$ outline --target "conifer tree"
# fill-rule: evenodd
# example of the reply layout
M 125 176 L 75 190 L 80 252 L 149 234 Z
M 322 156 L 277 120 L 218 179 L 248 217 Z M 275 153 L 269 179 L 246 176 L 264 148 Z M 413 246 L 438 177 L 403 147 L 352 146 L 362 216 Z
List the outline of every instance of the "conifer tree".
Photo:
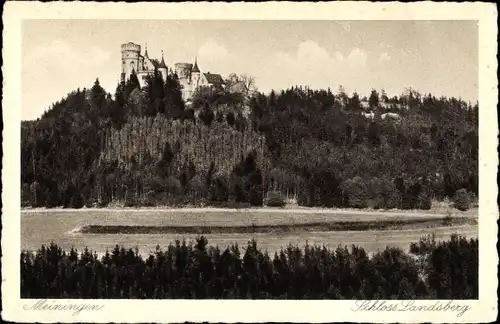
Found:
M 110 113 L 111 120 L 114 125 L 119 128 L 122 126 L 125 121 L 125 117 L 127 113 L 126 110 L 126 101 L 124 95 L 124 90 L 122 84 L 118 84 L 115 91 L 115 99 L 111 106 Z
M 361 108 L 360 104 L 361 104 L 359 96 L 357 92 L 354 92 L 352 96 L 349 101 L 349 109 L 355 111 L 359 110 Z
M 91 109 L 89 117 L 95 121 L 99 116 L 105 116 L 106 104 L 106 91 L 101 87 L 98 77 L 91 89 Z
M 369 99 L 369 107 L 372 109 L 374 109 L 378 107 L 379 105 L 379 96 L 378 92 L 374 89 L 372 89 Z
M 214 114 L 212 110 L 209 106 L 208 103 L 205 102 L 203 109 L 200 111 L 199 116 L 200 119 L 205 125 L 209 126 L 211 125 L 214 119 Z
M 139 88 L 140 86 L 140 84 L 136 73 L 135 70 L 133 70 L 129 78 L 125 84 L 124 91 L 124 96 L 127 100 L 133 90 Z
M 169 118 L 173 119 L 177 119 L 182 118 L 184 111 L 185 107 L 184 102 L 182 97 L 181 86 L 179 82 L 177 74 L 168 74 L 165 84 L 165 106 L 166 114 Z

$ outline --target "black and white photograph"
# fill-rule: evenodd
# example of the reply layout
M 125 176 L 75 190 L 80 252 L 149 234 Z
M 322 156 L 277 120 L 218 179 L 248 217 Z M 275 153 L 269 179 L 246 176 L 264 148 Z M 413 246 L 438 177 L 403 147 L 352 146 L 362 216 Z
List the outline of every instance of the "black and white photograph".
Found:
M 205 4 L 179 4 L 164 18 L 158 13 L 148 20 L 147 8 L 136 5 L 137 17 L 132 17 L 126 3 L 113 7 L 87 6 L 89 15 L 79 18 L 77 10 L 61 7 L 60 17 L 42 14 L 49 6 L 39 3 L 41 17 L 19 19 L 13 48 L 18 44 L 16 78 L 19 90 L 1 105 L 16 112 L 4 118 L 4 155 L 21 151 L 13 171 L 4 156 L 2 201 L 18 205 L 3 211 L 2 250 L 10 249 L 11 258 L 2 260 L 3 275 L 12 262 L 19 301 L 15 303 L 30 318 L 63 321 L 59 315 L 81 321 L 105 314 L 110 321 L 126 320 L 134 302 L 182 302 L 178 312 L 189 310 L 189 302 L 217 301 L 217 311 L 230 312 L 224 301 L 260 301 L 270 310 L 277 301 L 307 302 L 336 301 L 360 320 L 380 322 L 390 318 L 415 322 L 425 318 L 444 322 L 479 321 L 479 301 L 496 295 L 496 203 L 497 131 L 484 125 L 496 125 L 496 23 L 485 45 L 479 18 L 438 18 L 437 14 L 398 20 L 359 15 L 360 19 L 335 19 L 335 6 L 331 8 L 333 18 L 291 17 L 270 18 L 269 10 L 260 20 L 252 6 L 247 19 L 230 16 L 237 8 L 227 3 L 227 16 Z M 495 6 L 478 6 L 476 11 L 457 6 L 457 17 L 490 9 L 496 13 Z M 16 231 L 14 245 L 4 239 L 6 231 Z M 111 311 L 106 302 L 128 302 Z M 488 315 L 496 315 L 496 300 L 491 300 Z M 6 127 L 18 129 L 11 140 Z M 485 263 L 485 251 L 491 251 L 491 263 Z M 484 285 L 484 272 L 495 278 Z M 312 323 L 314 313 L 300 318 Z M 286 4 L 273 4 L 286 13 Z M 193 320 L 188 313 L 176 319 Z M 7 154 L 6 140 L 13 141 Z M 490 59 L 487 70 L 481 60 Z M 391 8 L 373 10 L 382 14 Z

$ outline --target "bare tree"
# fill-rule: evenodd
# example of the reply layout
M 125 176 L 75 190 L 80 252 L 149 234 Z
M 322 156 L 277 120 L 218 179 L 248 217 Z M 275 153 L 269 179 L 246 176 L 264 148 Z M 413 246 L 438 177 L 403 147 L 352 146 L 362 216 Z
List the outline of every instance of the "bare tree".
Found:
M 241 83 L 242 81 L 244 85 L 247 93 L 248 94 L 250 94 L 257 91 L 256 82 L 254 77 L 244 74 L 239 77 Z
M 230 73 L 226 80 L 228 86 L 232 86 L 241 83 L 243 89 L 244 95 L 249 95 L 256 91 L 257 91 L 256 82 L 254 77 L 246 74 L 238 75 L 234 73 Z
M 228 85 L 232 85 L 238 83 L 240 81 L 238 76 L 234 73 L 230 73 L 226 80 L 226 81 Z
M 343 107 L 345 107 L 347 106 L 349 102 L 349 98 L 344 87 L 341 84 L 339 87 L 337 96 L 340 100 L 340 103 L 341 101 Z

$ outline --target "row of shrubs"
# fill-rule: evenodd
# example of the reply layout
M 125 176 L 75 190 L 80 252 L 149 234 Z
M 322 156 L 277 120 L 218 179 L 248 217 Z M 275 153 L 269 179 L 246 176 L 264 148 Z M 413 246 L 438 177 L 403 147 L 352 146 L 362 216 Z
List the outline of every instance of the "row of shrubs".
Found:
M 453 199 L 453 206 L 457 209 L 461 211 L 465 211 L 471 208 L 476 202 L 477 204 L 477 199 L 473 192 L 468 192 L 465 188 L 457 190 Z M 264 200 L 264 205 L 271 207 L 284 207 L 286 204 L 286 200 L 284 196 L 278 191 L 270 191 Z M 422 204 L 421 208 L 425 209 L 431 209 L 431 204 L 430 199 L 426 205 L 426 208 Z
M 455 236 L 446 241 L 436 242 L 434 238 L 425 238 L 411 245 L 408 253 L 398 248 L 389 247 L 370 256 L 365 250 L 356 246 L 331 249 L 321 246 L 307 246 L 303 249 L 292 246 L 283 249 L 272 257 L 258 248 L 256 241 L 252 241 L 242 250 L 236 244 L 224 250 L 210 246 L 204 237 L 197 238 L 195 242 L 176 242 L 163 251 L 159 248 L 147 258 L 140 256 L 138 251 L 117 246 L 100 258 L 96 254 L 86 249 L 81 253 L 74 249 L 67 252 L 54 244 L 47 247 L 43 246 L 34 253 L 26 251 L 21 251 L 21 298 L 81 298 L 106 299 L 301 299 L 478 299 L 478 240 Z
M 474 193 L 469 192 L 465 189 L 460 189 L 456 191 L 453 201 L 453 204 L 456 209 L 463 211 L 465 211 L 477 204 L 477 198 L 474 194 Z

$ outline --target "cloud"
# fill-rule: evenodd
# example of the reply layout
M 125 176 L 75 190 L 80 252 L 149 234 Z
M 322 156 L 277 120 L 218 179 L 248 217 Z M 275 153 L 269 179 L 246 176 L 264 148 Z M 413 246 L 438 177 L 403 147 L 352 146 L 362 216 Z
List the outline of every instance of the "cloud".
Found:
M 41 43 L 26 48 L 23 53 L 22 67 L 23 71 L 23 118 L 32 118 L 37 116 L 52 103 L 79 87 L 91 87 L 97 76 L 106 90 L 112 92 L 118 80 L 119 72 L 111 73 L 104 73 L 109 70 L 109 66 L 116 66 L 119 62 L 119 52 L 113 53 L 86 44 L 79 46 L 74 46 L 69 42 L 63 39 L 55 39 L 49 42 Z M 51 87 L 39 87 L 49 82 Z
M 62 54 L 67 54 L 71 52 L 71 47 L 67 43 L 59 39 L 57 39 L 47 44 L 39 44 L 32 52 L 32 59 L 38 59 L 50 56 Z
M 223 77 L 233 72 L 238 73 L 242 73 L 241 69 L 243 57 L 237 57 L 223 44 L 219 43 L 212 38 L 208 38 L 201 46 L 198 51 L 197 57 L 199 66 L 202 71 L 203 72 L 220 73 Z
M 74 48 L 62 39 L 56 39 L 47 44 L 41 44 L 35 47 L 27 56 L 27 63 L 36 65 L 40 68 L 46 68 L 55 66 L 66 71 L 77 71 L 82 65 L 88 65 L 90 60 L 94 66 L 99 66 L 109 61 L 111 56 L 110 53 L 99 48 L 87 46 L 82 48 Z
M 384 63 L 387 62 L 391 60 L 391 57 L 389 53 L 385 52 L 384 52 L 382 53 L 381 53 L 378 59 L 379 64 L 380 63 Z
M 298 44 L 297 54 L 293 55 L 283 53 L 279 53 L 275 56 L 278 60 L 293 66 L 306 68 L 309 71 L 314 70 L 318 72 L 325 71 L 335 68 L 343 68 L 346 62 L 350 68 L 361 68 L 365 66 L 367 62 L 367 54 L 358 48 L 354 49 L 345 57 L 342 53 L 337 51 L 332 55 L 324 48 L 320 46 L 314 41 L 309 40 Z
M 366 65 L 368 56 L 367 54 L 358 48 L 352 50 L 349 55 L 347 59 L 349 63 L 351 68 L 356 68 L 363 67 Z
M 198 57 L 199 57 L 204 60 L 209 60 L 211 61 L 217 59 L 224 59 L 230 56 L 228 51 L 226 47 L 223 45 L 217 43 L 214 39 L 210 38 L 199 48 L 198 53 Z
M 350 21 L 338 21 L 337 23 L 340 25 L 343 31 L 350 31 L 351 27 L 351 25 Z
M 311 62 L 316 60 L 323 61 L 327 61 L 331 59 L 329 54 L 325 49 L 321 47 L 316 43 L 312 41 L 308 40 L 299 44 L 297 55 L 297 60 L 303 62 Z
M 355 77 L 363 73 L 368 61 L 368 54 L 359 48 L 355 48 L 345 54 L 339 51 L 332 53 L 312 40 L 307 40 L 299 44 L 295 53 L 277 53 L 273 62 L 269 67 L 270 72 L 267 78 L 272 79 L 282 87 L 287 87 L 291 85 L 308 85 L 312 87 L 336 87 L 340 84 L 345 84 L 345 79 Z M 275 72 L 279 70 L 279 79 L 273 75 L 271 71 Z
M 109 52 L 105 51 L 100 48 L 91 48 L 90 51 L 91 56 L 94 63 L 101 64 L 107 62 L 110 58 L 111 56 Z
M 400 53 L 400 55 L 405 56 L 411 56 L 413 53 L 414 52 L 410 49 L 401 48 L 399 51 Z

